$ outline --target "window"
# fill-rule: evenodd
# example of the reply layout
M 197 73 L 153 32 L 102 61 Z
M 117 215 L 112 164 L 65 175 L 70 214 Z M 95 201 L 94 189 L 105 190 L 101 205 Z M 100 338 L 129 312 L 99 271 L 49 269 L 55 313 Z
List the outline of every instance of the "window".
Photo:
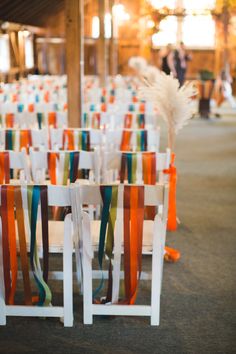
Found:
M 174 44 L 177 40 L 177 17 L 175 16 L 168 16 L 160 22 L 159 28 L 159 32 L 155 33 L 152 37 L 152 41 L 154 46 L 164 46 L 170 43 Z
M 176 0 L 151 0 L 147 1 L 152 5 L 153 8 L 161 9 L 159 8 L 167 7 L 171 9 L 174 9 L 176 5 Z
M 182 39 L 186 46 L 201 47 L 213 47 L 215 43 L 215 23 L 210 15 L 203 15 L 195 16 L 189 15 L 184 18 L 183 23 L 183 35 Z
M 10 59 L 9 40 L 9 36 L 6 34 L 2 34 L 4 35 L 0 35 L 0 72 L 5 72 L 9 71 L 10 67 Z
M 189 47 L 213 48 L 215 43 L 215 23 L 209 11 L 215 7 L 215 0 L 176 0 L 166 2 L 162 1 L 150 0 L 149 2 L 155 7 L 160 9 L 164 5 L 174 12 L 174 8 L 177 8 L 185 10 L 185 16 L 175 16 L 171 14 L 162 20 L 159 25 L 159 31 L 152 36 L 152 42 L 154 47 L 159 46 L 164 46 L 170 43 L 175 44 L 178 42 L 182 41 Z
M 109 39 L 110 37 L 111 39 L 111 32 L 112 28 L 111 27 L 112 23 L 111 22 L 112 20 L 111 15 L 110 13 L 106 13 L 105 16 L 104 20 L 105 24 L 105 38 Z
M 197 14 L 201 15 L 202 14 L 207 10 L 213 9 L 215 5 L 216 0 L 190 0 L 192 1 L 187 0 L 183 0 L 183 6 L 188 14 L 192 14 L 194 12 Z
M 25 47 L 25 65 L 27 69 L 30 69 L 34 67 L 34 59 L 33 46 L 33 42 L 32 38 L 30 34 L 25 34 L 25 42 L 24 40 Z M 26 32 L 25 30 L 24 32 Z
M 94 16 L 92 19 L 92 38 L 99 38 L 100 32 L 100 25 L 99 18 L 98 16 Z

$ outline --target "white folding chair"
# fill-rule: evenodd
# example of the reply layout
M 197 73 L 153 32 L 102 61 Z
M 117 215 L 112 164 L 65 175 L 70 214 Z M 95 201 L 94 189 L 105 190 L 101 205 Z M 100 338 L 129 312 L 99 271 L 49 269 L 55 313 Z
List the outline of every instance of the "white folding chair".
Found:
M 36 151 L 30 148 L 30 160 L 33 180 L 35 183 L 44 184 L 46 180 L 46 176 L 49 172 L 48 159 L 48 153 L 56 153 L 58 157 L 56 164 L 56 178 L 57 184 L 63 184 L 65 155 L 70 153 L 79 152 L 79 161 L 78 170 L 89 170 L 89 182 L 93 182 L 100 183 L 100 171 L 101 167 L 100 156 L 97 151 L 64 151 L 66 150 L 60 151 Z M 71 168 L 70 164 L 68 167 Z
M 103 174 L 102 179 L 103 183 L 113 183 L 118 180 L 119 182 L 119 173 L 121 169 L 122 154 L 129 154 L 136 155 L 137 160 L 136 171 L 134 171 L 135 175 L 135 179 L 137 184 L 143 184 L 143 164 L 142 166 L 143 155 L 148 154 L 148 152 L 131 152 L 114 151 L 107 152 L 106 150 L 103 154 L 103 161 L 102 170 Z M 163 171 L 169 168 L 170 162 L 171 153 L 170 149 L 166 149 L 165 153 L 155 152 L 156 164 L 157 180 L 160 184 L 166 181 Z
M 49 302 L 49 306 L 42 306 L 10 304 L 6 303 L 6 285 L 4 275 L 6 264 L 4 264 L 3 257 L 3 224 L 1 220 L 0 225 L 0 325 L 6 325 L 6 317 L 11 316 L 42 317 L 58 317 L 63 319 L 65 328 L 73 326 L 73 298 L 72 275 L 72 263 L 73 241 L 73 228 L 71 214 L 67 214 L 63 222 L 49 222 L 49 254 L 53 245 L 51 237 L 56 235 L 56 243 L 61 236 L 62 241 L 63 261 L 63 277 L 59 276 L 58 272 L 49 273 L 54 279 L 63 278 L 63 306 L 52 306 Z M 57 186 L 47 186 L 47 190 L 48 206 L 57 207 L 71 207 L 71 194 L 69 187 Z M 25 235 L 22 242 L 25 244 L 25 252 L 27 252 L 27 244 L 33 242 L 29 224 L 29 217 L 27 212 L 28 208 L 28 190 L 29 186 L 26 185 L 17 187 L 21 189 L 21 199 L 25 229 Z M 36 229 L 36 247 L 42 247 L 42 241 L 39 241 L 40 231 L 38 227 Z M 38 279 L 44 279 L 39 265 L 36 274 L 36 266 L 35 264 L 34 277 L 36 275 Z M 19 228 L 15 239 L 10 241 L 16 244 L 19 236 Z M 19 243 L 20 250 L 20 254 L 22 254 L 22 244 Z M 5 187 L 1 185 L 1 196 L 3 196 L 2 191 Z M 18 270 L 17 275 L 18 281 L 20 277 L 19 271 Z M 32 273 L 28 272 L 28 277 L 31 277 Z M 41 206 L 40 204 L 38 216 L 40 214 Z M 64 224 L 64 232 L 61 225 Z M 3 207 L 3 200 L 1 200 L 1 204 Z M 41 186 L 36 186 L 37 188 L 41 188 Z M 22 229 L 21 231 L 21 238 L 22 236 Z M 31 285 L 31 290 L 33 289 Z
M 75 147 L 74 145 L 74 150 L 79 150 L 79 144 L 78 146 L 79 136 L 79 132 L 82 131 L 86 131 L 90 133 L 90 147 L 93 148 L 97 147 L 101 147 L 101 146 L 103 142 L 103 135 L 101 130 L 95 129 L 77 129 L 69 128 L 66 130 L 70 130 L 73 131 L 74 141 Z M 51 148 L 54 150 L 64 149 L 68 149 L 68 142 L 66 137 L 65 139 L 65 144 L 63 144 L 63 135 L 64 129 L 57 129 L 51 128 L 50 130 L 50 134 Z
M 26 149 L 22 149 L 22 150 L 18 152 L 12 151 L 8 151 L 9 155 L 9 165 L 10 169 L 17 170 L 19 170 L 19 181 L 22 183 L 29 183 L 31 179 L 30 176 L 30 170 L 27 161 Z M 16 181 L 14 180 L 10 183 L 14 183 Z
M 149 228 L 153 245 L 152 258 L 151 283 L 151 305 L 128 305 L 118 304 L 119 294 L 119 285 L 122 274 L 120 269 L 123 238 L 123 232 L 125 232 L 123 224 L 124 220 L 123 215 L 124 188 L 130 188 L 131 186 L 118 185 L 118 197 L 116 213 L 116 220 L 114 230 L 113 266 L 112 297 L 111 303 L 101 304 L 93 303 L 93 275 L 99 276 L 92 271 L 93 249 L 93 239 L 91 222 L 87 213 L 83 212 L 81 216 L 82 222 L 82 254 L 83 276 L 83 294 L 84 324 L 93 324 L 93 315 L 150 316 L 151 318 L 151 325 L 159 325 L 160 301 L 160 297 L 162 274 L 166 228 L 168 196 L 168 185 L 159 184 L 154 186 L 147 185 L 140 187 L 144 189 L 144 206 L 162 206 L 162 213 L 156 216 L 151 228 Z M 80 211 L 83 204 L 94 204 L 101 205 L 103 204 L 99 186 L 84 186 L 77 187 L 77 201 L 80 200 Z M 105 275 L 100 274 L 103 279 Z M 144 238 L 145 236 L 145 226 L 144 228 Z
M 140 149 L 138 139 L 138 135 L 141 135 L 142 133 L 147 134 L 146 150 L 149 151 L 159 151 L 160 139 L 160 128 L 158 127 L 155 129 L 147 129 L 149 130 L 143 129 L 135 129 L 111 130 L 106 132 L 105 135 L 105 142 L 106 150 L 114 149 L 116 150 L 120 150 L 122 141 L 123 134 L 130 134 L 130 139 L 129 144 L 132 152 L 133 151 L 139 151 Z
M 8 149 L 6 138 L 7 131 L 11 133 L 11 135 L 14 135 L 14 139 L 12 139 L 12 149 L 15 151 L 20 151 L 21 147 L 20 146 L 20 135 L 21 129 L 6 129 L 2 128 L 1 130 L 0 128 L 0 149 L 3 150 Z M 32 142 L 32 147 L 40 149 L 47 149 L 48 147 L 48 134 L 46 129 L 40 129 L 42 130 L 36 129 L 29 129 L 29 133 L 31 134 Z

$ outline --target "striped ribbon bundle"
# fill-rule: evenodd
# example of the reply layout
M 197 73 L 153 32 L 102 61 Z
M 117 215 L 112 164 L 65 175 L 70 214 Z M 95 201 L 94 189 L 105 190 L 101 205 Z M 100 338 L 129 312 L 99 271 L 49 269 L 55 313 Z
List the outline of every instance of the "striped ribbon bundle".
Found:
M 47 186 L 21 186 L 1 185 L 1 207 L 2 229 L 2 248 L 4 272 L 5 300 L 7 304 L 13 305 L 15 301 L 15 297 L 17 284 L 18 269 L 17 256 L 17 236 L 18 234 L 20 261 L 24 288 L 24 301 L 26 305 L 48 306 L 51 302 L 52 298 L 52 293 L 47 283 L 48 279 L 48 251 L 49 247 L 48 238 L 48 207 Z M 37 249 L 37 245 L 36 228 L 38 215 L 39 203 L 41 207 L 42 240 L 43 248 L 43 272 L 42 272 Z M 30 267 L 33 274 L 35 284 L 38 290 L 37 296 L 33 295 L 32 286 L 29 273 Z M 27 234 L 30 241 L 30 253 L 28 262 L 27 247 Z
M 30 149 L 28 148 L 32 146 L 32 137 L 31 130 L 29 129 L 22 129 L 18 131 L 17 132 L 19 132 L 19 150 L 23 149 L 21 148 L 26 148 L 27 151 Z M 11 150 L 15 151 L 16 150 L 16 130 L 10 129 L 6 129 L 5 132 L 5 150 Z
M 94 129 L 100 129 L 101 123 L 101 116 L 100 112 L 93 112 L 92 114 L 92 118 L 90 123 L 90 113 L 85 112 L 83 115 L 83 126 L 86 128 L 90 128 L 90 127 Z
M 76 180 L 78 176 L 79 160 L 79 151 L 64 152 L 59 153 L 50 151 L 47 156 L 48 160 L 48 167 L 51 184 L 60 184 L 59 180 L 60 180 L 57 175 L 57 167 L 59 166 L 61 167 L 61 171 L 59 171 L 61 175 L 61 184 L 66 185 L 68 184 L 68 178 L 70 182 L 70 183 L 74 183 Z
M 124 128 L 128 129 L 132 128 L 134 118 L 134 114 L 130 113 L 128 113 L 125 115 L 124 124 Z M 144 129 L 145 127 L 145 117 L 144 113 L 138 113 L 140 114 L 136 114 L 136 123 L 138 128 L 140 129 Z
M 127 175 L 128 182 L 129 184 L 133 184 L 137 182 L 137 172 L 138 168 L 137 159 L 137 153 L 135 153 L 123 152 L 121 158 L 120 183 L 124 183 Z M 154 185 L 155 184 L 157 180 L 156 167 L 156 153 L 154 152 L 144 152 L 146 153 L 142 153 L 142 177 L 144 184 L 150 184 Z
M 137 143 L 136 150 L 139 151 L 147 151 L 147 139 L 148 131 L 146 130 L 138 130 L 132 133 L 135 134 L 136 134 L 136 145 Z M 120 149 L 122 151 L 130 151 L 132 150 L 131 143 L 132 131 L 127 130 L 123 130 L 122 135 Z
M 75 141 L 76 140 L 75 135 L 75 131 L 70 129 L 64 129 L 63 132 L 63 149 L 72 150 L 74 150 L 78 148 L 78 150 L 89 151 L 91 151 L 90 140 L 90 131 L 84 130 L 82 130 L 78 131 L 78 147 L 76 146 Z
M 124 186 L 124 189 L 122 199 L 123 211 L 122 220 L 119 220 L 119 225 L 123 224 L 123 231 L 119 230 L 119 233 L 124 235 L 124 271 L 125 293 L 125 299 L 121 301 L 117 299 L 119 303 L 134 304 L 137 296 L 138 279 L 137 274 L 141 274 L 142 247 L 143 231 L 144 209 L 144 186 Z M 109 278 L 106 298 L 105 302 L 110 302 L 113 297 L 112 291 L 113 287 L 113 282 L 117 282 L 117 279 L 112 279 L 112 260 L 115 241 L 114 238 L 114 233 L 118 212 L 118 194 L 119 186 L 101 186 L 100 191 L 103 203 L 99 241 L 98 258 L 99 266 L 102 271 L 103 267 L 103 261 L 105 253 L 109 259 Z M 95 302 L 96 301 L 96 297 L 102 288 L 104 281 L 102 277 L 101 283 L 94 293 Z M 114 257 L 117 256 L 114 250 Z

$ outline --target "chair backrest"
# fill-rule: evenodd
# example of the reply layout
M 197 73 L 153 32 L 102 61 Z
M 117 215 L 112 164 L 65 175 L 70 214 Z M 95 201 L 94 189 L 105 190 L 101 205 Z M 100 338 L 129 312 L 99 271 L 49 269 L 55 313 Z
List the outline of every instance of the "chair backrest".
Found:
M 157 125 L 156 119 L 156 115 L 151 113 L 141 113 L 131 112 L 123 113 L 115 112 L 109 114 L 109 123 L 110 129 L 146 129 L 155 128 Z
M 147 183 L 153 180 L 161 182 L 165 182 L 164 181 L 163 171 L 169 168 L 171 154 L 170 149 L 166 149 L 166 153 L 154 152 L 124 152 L 120 151 L 112 152 L 104 152 L 103 157 L 103 183 L 110 183 L 114 182 L 117 178 L 123 183 L 127 180 L 128 183 L 136 183 L 155 184 L 153 183 Z
M 78 187 L 80 204 L 80 210 L 83 204 L 102 205 L 101 224 L 99 234 L 98 261 L 100 270 L 104 270 L 105 266 L 104 262 L 105 254 L 109 260 L 108 283 L 107 292 L 103 303 L 99 298 L 99 294 L 102 289 L 104 281 L 103 275 L 99 285 L 93 292 L 92 277 L 93 279 L 92 264 L 93 255 L 91 230 L 89 217 L 86 213 L 82 212 L 81 218 L 82 222 L 82 236 L 83 270 L 84 285 L 83 289 L 84 299 L 84 322 L 88 324 L 92 324 L 92 318 L 93 314 L 151 316 L 151 324 L 155 325 L 159 325 L 160 288 L 164 251 L 168 197 L 168 185 L 159 184 L 154 186 L 148 185 L 111 185 L 87 186 L 83 185 Z M 155 218 L 151 233 L 153 242 L 152 263 L 152 267 L 151 306 L 129 306 L 135 304 L 138 288 L 138 281 L 141 275 L 142 267 L 141 265 L 144 223 L 144 207 L 161 207 L 160 212 Z M 122 248 L 124 252 L 124 275 L 125 295 L 124 299 L 120 299 L 120 284 L 122 263 L 121 258 Z
M 63 261 L 63 306 L 51 306 L 52 298 L 51 290 L 48 284 L 49 270 L 50 235 L 49 216 L 48 207 L 71 207 L 71 193 L 70 188 L 66 187 L 52 186 L 40 186 L 26 185 L 22 186 L 6 185 L 1 185 L 0 190 L 1 201 L 0 236 L 0 325 L 6 325 L 6 316 L 24 316 L 47 317 L 64 317 L 64 326 L 73 326 L 72 275 L 72 254 L 73 250 L 72 241 L 72 226 L 71 215 L 67 215 L 64 222 Z M 16 306 L 15 302 L 19 301 L 16 296 L 19 274 L 21 270 L 23 277 L 24 300 L 25 306 Z M 39 261 L 38 246 L 41 242 L 42 246 L 43 255 L 42 259 L 42 269 Z M 37 223 L 37 219 L 41 219 L 41 224 L 42 232 L 38 232 Z M 17 243 L 19 246 L 19 257 L 22 262 L 17 263 Z M 29 258 L 27 254 L 27 244 L 29 244 Z M 38 296 L 33 296 L 35 292 L 36 288 L 38 291 Z M 34 276 L 30 278 L 30 269 Z M 42 241 L 39 240 L 41 235 Z
M 19 170 L 20 172 L 19 176 L 19 180 L 21 183 L 30 182 L 30 172 L 29 167 L 27 163 L 27 157 L 25 149 L 21 149 L 23 150 L 19 152 L 11 151 L 0 151 L 0 184 L 7 183 L 9 183 L 11 178 L 11 170 Z
M 0 149 L 4 150 L 8 150 L 19 151 L 23 148 L 29 149 L 30 147 L 48 149 L 48 137 L 46 129 L 38 130 L 40 129 L 5 129 L 1 128 L 0 131 Z
M 128 129 L 109 131 L 106 132 L 106 148 L 108 151 L 111 147 L 117 150 L 128 151 L 158 151 L 160 142 L 160 130 L 161 129 L 157 128 L 153 130 L 139 129 Z
M 30 149 L 30 159 L 33 179 L 35 183 L 45 183 L 45 172 L 48 172 L 50 180 L 52 184 L 59 184 L 66 185 L 70 182 L 75 182 L 77 178 L 78 174 L 78 170 L 90 170 L 90 175 L 89 177 L 90 181 L 97 182 L 97 184 L 100 180 L 100 156 L 97 151 L 50 151 L 52 150 L 44 151 L 35 151 L 32 149 Z
M 102 131 L 95 129 L 75 129 L 71 128 L 65 129 L 55 129 L 51 128 L 50 131 L 50 136 L 51 148 L 54 150 L 62 149 L 67 150 L 83 150 L 87 151 L 93 148 L 101 146 L 103 141 Z

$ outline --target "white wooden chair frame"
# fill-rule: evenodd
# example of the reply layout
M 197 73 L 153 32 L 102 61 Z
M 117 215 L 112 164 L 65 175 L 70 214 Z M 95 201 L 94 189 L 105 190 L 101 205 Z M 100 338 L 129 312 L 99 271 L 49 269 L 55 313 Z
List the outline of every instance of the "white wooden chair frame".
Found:
M 102 167 L 102 172 L 103 174 L 102 179 L 103 183 L 112 183 L 116 182 L 118 174 L 120 170 L 121 166 L 121 161 L 122 153 L 126 153 L 121 151 L 113 151 L 107 152 L 106 150 L 103 154 Z M 162 183 L 166 181 L 163 174 L 164 170 L 169 168 L 170 160 L 171 156 L 171 152 L 169 148 L 167 148 L 165 153 L 156 152 L 156 171 L 158 175 L 158 182 Z M 142 167 L 142 154 L 149 153 L 148 152 L 126 152 L 128 153 L 133 153 L 137 154 L 137 169 L 136 174 L 137 184 L 143 184 Z
M 89 181 L 99 183 L 100 181 L 100 171 L 101 167 L 100 156 L 97 150 L 93 151 L 79 151 L 80 156 L 79 159 L 79 169 L 89 169 L 90 171 Z M 42 184 L 45 183 L 45 171 L 48 170 L 48 164 L 47 155 L 49 151 L 35 151 L 32 149 L 30 149 L 30 155 L 29 153 L 30 159 L 32 172 L 33 182 Z M 58 184 L 62 181 L 63 175 L 63 162 L 61 158 L 59 164 L 57 168 Z M 71 151 L 62 150 L 64 151 L 57 151 L 58 155 L 63 155 L 67 152 L 74 152 L 70 150 Z
M 45 307 L 22 305 L 6 305 L 5 300 L 5 294 L 3 276 L 2 251 L 2 229 L 1 218 L 0 221 L 0 325 L 6 325 L 6 316 L 47 317 L 55 317 L 62 318 L 65 327 L 73 327 L 73 282 L 72 263 L 73 241 L 73 228 L 71 214 L 68 214 L 64 221 L 64 230 L 63 253 L 63 306 L 49 306 Z M 69 187 L 55 186 L 48 186 L 48 205 L 53 206 L 71 206 L 71 192 Z M 56 272 L 56 276 L 54 278 L 58 279 L 58 272 Z M 50 251 L 50 243 L 49 245 L 49 253 Z M 25 189 L 25 186 L 21 187 Z M 50 241 L 50 234 L 49 239 Z
M 132 132 L 130 143 L 131 146 L 133 151 L 135 151 L 137 147 L 137 132 L 139 132 L 143 130 L 144 129 L 121 129 L 119 130 L 111 130 L 106 132 L 105 137 L 106 150 L 108 151 L 112 148 L 116 150 L 119 150 L 120 148 L 122 136 L 123 131 L 128 131 Z M 160 139 L 160 129 L 161 128 L 157 127 L 154 129 L 147 129 L 147 150 L 150 151 L 159 151 Z
M 29 129 L 31 130 L 32 140 L 32 147 L 37 148 L 43 149 L 47 149 L 48 147 L 48 134 L 46 129 L 40 129 L 42 130 L 36 129 Z M 1 128 L 0 131 L 0 149 L 3 150 L 5 149 L 5 131 L 8 130 L 14 130 L 16 134 L 15 135 L 15 147 L 14 151 L 19 151 L 20 149 L 20 130 L 22 129 L 10 129 Z
M 90 226 L 90 221 L 87 213 L 82 212 L 82 257 L 83 279 L 83 302 L 84 324 L 92 324 L 94 315 L 150 316 L 151 320 L 151 325 L 159 325 L 160 309 L 160 299 L 163 263 L 166 228 L 167 211 L 168 201 L 168 185 L 163 184 L 152 186 L 145 185 L 145 205 L 156 206 L 163 206 L 161 215 L 156 215 L 154 223 L 152 261 L 151 284 L 151 305 L 118 305 L 113 303 L 104 305 L 100 304 L 93 304 L 92 293 L 92 281 L 93 277 L 92 264 L 93 253 Z M 81 205 L 86 204 L 102 204 L 100 193 L 99 186 L 80 186 L 80 201 Z M 114 266 L 113 273 L 119 271 L 119 258 L 121 253 L 121 249 L 116 249 L 116 238 L 120 238 L 123 229 L 119 219 L 116 223 L 114 234 L 115 243 L 114 248 Z M 123 191 L 124 185 L 119 185 L 118 200 L 118 205 L 123 197 Z M 120 255 L 116 259 L 116 252 Z M 120 212 L 123 212 L 123 208 L 120 208 Z M 115 266 L 118 261 L 118 268 Z M 114 280 L 113 287 L 115 282 Z
M 101 130 L 95 129 L 84 129 L 86 128 L 79 129 L 73 128 L 69 128 L 69 130 L 73 130 L 74 131 L 75 141 L 75 150 L 79 149 L 77 144 L 79 131 L 90 131 L 90 142 L 91 148 L 100 147 L 102 146 L 103 142 L 103 134 Z M 54 151 L 55 150 L 63 149 L 63 129 L 58 128 L 58 129 L 51 128 L 50 131 L 51 147 Z M 65 149 L 67 149 L 67 146 L 65 146 Z
M 20 171 L 20 181 L 21 183 L 25 183 L 25 182 L 29 183 L 31 179 L 30 176 L 30 171 L 29 167 L 27 163 L 27 158 L 26 151 L 27 150 L 23 149 L 22 150 L 18 152 L 12 151 L 8 151 L 9 153 L 9 160 L 10 169 L 19 169 Z

